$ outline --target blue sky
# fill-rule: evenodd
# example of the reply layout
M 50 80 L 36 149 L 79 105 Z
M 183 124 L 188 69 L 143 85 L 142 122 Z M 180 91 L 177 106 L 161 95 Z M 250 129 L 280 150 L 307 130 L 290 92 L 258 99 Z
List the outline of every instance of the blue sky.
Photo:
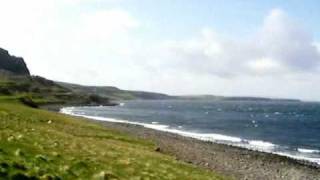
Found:
M 264 17 L 274 8 L 279 8 L 283 10 L 313 33 L 316 39 L 320 40 L 320 23 L 318 23 L 320 15 L 319 6 L 320 8 L 320 2 L 315 0 L 308 0 L 304 1 L 298 0 L 289 0 L 285 1 L 281 0 L 257 1 L 241 0 L 200 0 L 163 0 L 159 1 L 141 0 L 130 0 L 128 1 L 123 1 L 118 4 L 114 4 L 114 7 L 124 8 L 133 14 L 133 16 L 138 17 L 142 21 L 146 22 L 152 25 L 149 32 L 153 37 L 158 36 L 163 37 L 162 34 L 169 34 L 175 38 L 177 37 L 184 38 L 195 33 L 199 30 L 199 27 L 209 27 L 213 28 L 227 36 L 236 37 L 246 36 L 254 32 L 261 24 Z M 104 8 L 110 6 L 110 4 L 101 5 L 102 3 L 96 6 L 95 8 Z
M 174 94 L 210 94 L 236 96 L 257 96 L 295 98 L 310 100 L 320 100 L 320 53 L 320 1 L 303 0 L 280 1 L 233 0 L 115 0 L 2 0 L 0 8 L 0 47 L 7 49 L 13 54 L 24 57 L 32 73 L 56 80 L 91 85 L 110 85 L 125 89 L 152 91 Z

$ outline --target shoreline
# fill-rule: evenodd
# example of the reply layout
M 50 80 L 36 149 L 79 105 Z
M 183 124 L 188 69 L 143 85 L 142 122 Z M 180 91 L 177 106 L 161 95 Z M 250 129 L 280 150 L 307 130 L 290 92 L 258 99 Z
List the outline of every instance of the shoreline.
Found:
M 216 172 L 230 176 L 236 179 L 268 179 L 272 180 L 281 179 L 308 179 L 312 180 L 316 179 L 320 179 L 320 170 L 318 167 L 312 166 L 309 162 L 296 160 L 288 157 L 262 152 L 247 149 L 239 147 L 211 142 L 203 141 L 194 138 L 182 136 L 177 134 L 146 128 L 140 125 L 127 124 L 112 122 L 103 122 L 94 120 L 106 127 L 118 130 L 129 134 L 135 137 L 141 138 L 155 142 L 157 146 L 156 150 L 173 156 L 177 159 L 204 168 L 216 171 Z
M 309 180 L 320 179 L 320 167 L 311 162 L 303 160 L 299 160 L 288 157 L 270 153 L 252 150 L 246 148 L 206 141 L 184 136 L 170 132 L 161 131 L 145 127 L 141 125 L 131 124 L 119 122 L 115 122 L 101 121 L 90 118 L 80 117 L 89 121 L 94 121 L 106 127 L 126 133 L 135 137 L 153 141 L 157 146 L 155 150 L 174 156 L 178 160 L 193 164 L 200 167 L 218 172 L 232 177 L 236 179 L 264 179 L 268 180 L 285 179 L 311 179 Z
M 220 134 L 211 133 L 207 134 L 195 133 L 182 130 L 174 129 L 169 129 L 168 125 L 158 124 L 158 122 L 152 122 L 151 124 L 138 122 L 133 122 L 125 120 L 104 117 L 90 116 L 79 114 L 75 114 L 67 107 L 65 108 L 61 108 L 59 112 L 65 114 L 89 119 L 97 121 L 126 124 L 133 125 L 142 126 L 140 127 L 173 134 L 178 135 L 183 137 L 195 139 L 204 142 L 226 145 L 231 147 L 243 149 L 251 151 L 265 153 L 287 158 L 292 160 L 300 164 L 311 167 L 311 168 L 315 168 L 320 170 L 320 162 L 316 158 L 314 159 L 310 157 L 296 155 L 288 152 L 282 151 L 274 151 L 269 148 L 275 148 L 280 145 L 273 144 L 273 143 L 261 140 L 253 140 L 243 139 L 239 137 Z M 310 152 L 314 151 L 318 152 L 318 150 L 298 148 L 296 151 L 299 152 L 303 151 Z M 72 109 L 72 107 L 69 108 Z
M 286 179 L 309 180 L 320 179 L 320 167 L 318 164 L 305 160 L 294 159 L 294 158 L 266 152 L 259 151 L 242 147 L 202 140 L 191 137 L 187 137 L 179 134 L 153 129 L 137 124 L 131 124 L 123 122 L 115 122 L 103 121 L 92 118 L 77 116 L 78 115 L 65 114 L 71 116 L 75 116 L 83 119 L 87 121 L 93 121 L 106 127 L 112 129 L 125 133 L 137 138 L 141 138 L 152 142 L 156 144 L 155 150 L 173 156 L 178 160 L 192 164 L 196 166 L 217 172 L 240 180 L 259 179 L 269 180 Z M 58 112 L 65 106 L 62 105 L 50 105 L 40 107 L 46 110 Z

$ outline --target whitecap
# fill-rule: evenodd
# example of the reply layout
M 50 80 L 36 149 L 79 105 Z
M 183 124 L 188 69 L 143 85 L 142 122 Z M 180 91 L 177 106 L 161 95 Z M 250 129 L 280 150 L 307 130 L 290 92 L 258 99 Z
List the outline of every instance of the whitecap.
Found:
M 320 150 L 312 149 L 298 148 L 297 147 L 297 151 L 303 153 L 320 153 Z
M 313 163 L 317 163 L 315 164 L 320 165 L 320 158 L 307 157 L 302 155 L 295 155 L 290 153 L 282 152 L 275 152 L 272 154 L 276 154 L 281 156 L 285 156 L 293 159 L 300 160 L 308 161 Z
M 61 108 L 60 112 L 66 114 L 92 119 L 100 121 L 104 121 L 120 123 L 124 123 L 136 125 L 140 125 L 147 128 L 152 129 L 173 133 L 178 134 L 182 136 L 189 137 L 205 141 L 209 141 L 213 142 L 226 144 L 239 147 L 275 154 L 299 160 L 305 160 L 316 163 L 320 166 L 320 158 L 316 158 L 307 156 L 308 153 L 312 154 L 313 153 L 320 153 L 320 150 L 309 149 L 299 148 L 298 147 L 297 151 L 302 154 L 293 154 L 289 152 L 276 151 L 279 146 L 270 142 L 263 141 L 257 140 L 251 140 L 241 139 L 240 137 L 236 137 L 219 134 L 211 133 L 203 133 L 189 132 L 181 130 L 182 126 L 178 126 L 179 129 L 174 129 L 167 125 L 160 124 L 157 122 L 153 122 L 150 124 L 116 119 L 112 118 L 108 118 L 96 116 L 91 116 L 80 114 L 74 113 L 74 107 Z M 302 155 L 305 153 L 307 155 Z
M 252 141 L 248 141 L 249 144 L 253 146 L 261 147 L 266 148 L 274 148 L 276 145 L 272 143 L 264 141 L 254 140 L 250 140 Z

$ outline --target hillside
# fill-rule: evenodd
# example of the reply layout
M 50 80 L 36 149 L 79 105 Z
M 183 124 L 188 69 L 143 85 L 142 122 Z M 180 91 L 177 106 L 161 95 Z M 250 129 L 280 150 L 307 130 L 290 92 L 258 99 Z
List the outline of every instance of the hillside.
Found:
M 87 86 L 69 83 L 52 81 L 39 76 L 31 76 L 26 64 L 22 58 L 16 57 L 9 54 L 8 51 L 0 48 L 0 95 L 6 95 L 23 96 L 22 102 L 25 102 L 29 101 L 32 106 L 51 104 L 85 105 L 115 105 L 114 101 L 122 100 L 145 99 L 155 100 L 168 99 L 194 99 L 217 100 L 229 100 L 252 101 L 275 101 L 273 100 L 282 101 L 296 101 L 298 100 L 284 99 L 276 99 L 252 97 L 230 97 L 207 95 L 177 96 L 172 96 L 164 94 L 151 92 L 139 91 L 122 90 L 116 87 L 108 86 Z
M 131 91 L 121 90 L 115 87 L 111 87 L 105 86 L 101 87 L 93 86 L 83 86 L 69 83 L 55 82 L 39 76 L 33 76 L 31 75 L 23 58 L 21 58 L 10 55 L 8 51 L 0 48 L 0 95 L 13 96 L 18 98 L 29 105 L 36 107 L 40 105 L 55 104 L 82 105 L 114 105 L 117 104 L 111 101 L 120 100 L 143 99 L 167 99 L 171 97 L 165 94 L 137 91 Z
M 270 101 L 275 102 L 279 101 L 284 102 L 298 102 L 302 100 L 296 99 L 277 98 L 253 97 L 237 96 L 224 96 L 206 95 L 187 95 L 185 96 L 176 96 L 177 99 L 192 100 L 202 100 L 221 101 Z
M 116 87 L 108 86 L 85 86 L 81 85 L 62 82 L 55 82 L 58 84 L 63 87 L 70 89 L 75 92 L 78 93 L 84 93 L 95 94 L 100 96 L 109 98 L 113 100 L 122 100 L 143 99 L 155 99 L 153 100 L 160 99 L 170 99 L 175 98 L 174 96 L 170 96 L 165 94 L 151 92 L 137 91 L 122 90 Z
M 276 101 L 297 102 L 301 100 L 295 99 L 274 98 L 256 97 L 225 96 L 207 95 L 193 95 L 177 96 L 173 96 L 165 94 L 151 92 L 139 91 L 122 90 L 116 87 L 110 86 L 87 86 L 69 83 L 61 82 L 55 82 L 59 85 L 63 87 L 71 90 L 77 93 L 92 94 L 96 94 L 102 97 L 110 98 L 112 100 L 131 100 L 135 99 L 158 100 L 171 99 L 196 100 L 200 100 L 223 101 Z
M 23 59 L 10 56 L 5 50 L 1 50 L 0 61 L 0 179 L 74 179 L 181 179 L 224 179 L 220 176 L 207 170 L 200 169 L 186 163 L 177 161 L 174 157 L 160 153 L 153 142 L 132 137 L 128 135 L 87 120 L 34 108 L 40 105 L 54 104 L 95 105 L 114 105 L 109 97 L 116 99 L 128 99 L 140 97 L 151 98 L 157 96 L 166 96 L 157 94 L 140 92 L 131 93 L 110 87 L 97 88 L 76 86 L 78 88 L 63 86 L 53 81 L 37 76 L 31 76 Z
M 9 97 L 0 97 L 0 179 L 98 179 L 209 179 L 224 179 L 216 174 L 176 160 L 173 156 L 169 156 L 156 151 L 156 146 L 150 141 L 135 138 L 112 129 L 107 128 L 88 120 L 68 116 L 43 110 L 28 107 Z
M 17 75 L 30 75 L 29 69 L 28 69 L 26 64 L 23 59 L 24 58 L 19 57 L 11 56 L 8 51 L 1 48 L 0 49 L 0 70 L 9 71 L 7 72 L 13 73 Z
M 109 98 L 99 96 L 95 94 L 87 93 L 76 93 L 69 89 L 65 87 L 61 86 L 53 81 L 44 78 L 39 76 L 31 76 L 26 64 L 23 59 L 18 57 L 12 56 L 5 50 L 0 48 L 0 96 L 9 96 L 14 97 L 18 99 L 22 102 L 28 105 L 33 107 L 37 107 L 41 105 L 54 104 L 82 105 L 115 105 L 115 103 L 112 103 Z
M 54 104 L 83 105 L 109 105 L 113 104 L 108 98 L 104 98 L 93 94 L 87 94 L 75 93 L 68 89 L 59 85 L 52 81 L 38 76 L 21 76 L 17 75 L 0 73 L 0 95 L 6 96 L 10 96 L 15 97 L 19 99 L 23 102 L 30 102 L 26 104 L 36 107 L 40 105 Z

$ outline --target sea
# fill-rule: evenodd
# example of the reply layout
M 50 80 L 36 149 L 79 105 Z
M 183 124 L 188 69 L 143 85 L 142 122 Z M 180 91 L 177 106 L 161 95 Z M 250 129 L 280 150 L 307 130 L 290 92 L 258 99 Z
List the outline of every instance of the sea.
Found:
M 224 100 L 133 100 L 121 102 L 119 106 L 66 107 L 61 109 L 61 113 L 77 116 L 85 117 L 97 120 L 141 125 L 148 128 L 174 133 L 184 136 L 195 138 L 201 140 L 241 147 L 253 150 L 276 154 L 289 157 L 295 159 L 308 161 L 320 165 L 320 103 L 316 102 L 284 101 Z

